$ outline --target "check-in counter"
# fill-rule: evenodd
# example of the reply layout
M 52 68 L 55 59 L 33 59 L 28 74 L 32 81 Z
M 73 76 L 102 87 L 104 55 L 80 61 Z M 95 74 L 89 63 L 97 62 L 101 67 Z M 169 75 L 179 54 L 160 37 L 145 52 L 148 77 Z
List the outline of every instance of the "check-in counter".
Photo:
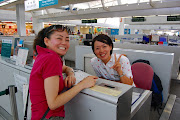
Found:
M 144 91 L 134 104 L 132 105 L 133 90 L 132 86 L 127 85 L 110 81 L 102 79 L 98 79 L 97 84 L 95 85 L 103 87 L 108 87 L 108 90 L 111 89 L 117 91 L 116 95 L 117 96 L 106 94 L 110 92 L 106 89 L 104 90 L 108 91 L 105 93 L 99 92 L 96 88 L 95 90 L 91 89 L 86 89 L 80 92 L 78 95 L 65 105 L 66 115 L 66 120 L 93 120 L 101 120 L 99 119 L 107 120 L 111 119 L 112 120 L 131 120 L 129 119 L 137 120 L 137 113 L 142 109 L 139 109 L 144 107 L 142 106 L 146 106 L 145 110 L 149 111 L 150 107 L 146 105 L 151 98 L 151 92 L 149 91 Z M 27 78 L 27 79 L 29 83 L 29 78 L 31 70 L 31 67 L 27 67 L 27 65 L 25 68 L 17 66 L 2 59 L 0 59 L 0 74 L 1 78 L 0 80 L 1 84 L 0 85 L 0 91 L 4 90 L 5 88 L 6 90 L 9 85 L 16 85 L 14 78 L 13 73 L 15 73 Z M 24 114 L 23 109 L 23 95 L 21 91 L 16 92 L 16 99 L 18 111 L 19 119 L 23 119 Z M 11 114 L 11 108 L 9 98 L 9 96 L 5 95 L 0 97 L 0 106 L 2 106 L 7 112 Z M 146 117 L 147 118 L 149 118 L 148 113 Z
M 131 64 L 136 60 L 141 59 L 148 60 L 150 63 L 151 67 L 152 67 L 154 72 L 158 75 L 161 80 L 163 88 L 163 103 L 166 103 L 167 100 L 169 95 L 170 90 L 171 74 L 173 62 L 174 57 L 174 53 L 157 52 L 153 51 L 135 50 L 130 49 L 126 49 L 114 48 L 113 51 L 115 53 L 122 54 L 126 54 Z M 91 47 L 87 46 L 76 46 L 76 68 L 79 69 L 83 70 L 88 73 L 93 75 L 97 75 L 94 72 L 94 71 L 91 64 L 90 65 L 90 60 L 95 56 L 92 52 L 92 51 Z
M 2 91 L 8 88 L 9 85 L 13 85 L 17 86 L 16 85 L 14 77 L 14 74 L 18 74 L 27 78 L 28 82 L 29 80 L 29 78 L 31 70 L 29 69 L 17 66 L 13 63 L 14 62 L 9 63 L 4 60 L 8 58 L 4 58 L 0 56 L 0 77 L 1 75 L 0 80 L 0 91 Z M 22 92 L 18 90 L 16 94 L 16 99 L 18 112 L 19 120 L 23 120 L 24 115 L 23 108 L 23 96 Z M 2 95 L 4 96 L 0 96 L 0 106 L 2 106 L 7 112 L 11 114 L 11 109 L 9 95 Z
M 75 97 L 65 105 L 65 107 L 66 115 L 65 120 L 131 120 L 140 120 L 144 119 L 145 120 L 149 120 L 150 113 L 151 99 L 151 91 L 147 90 L 143 90 L 138 88 L 135 88 L 129 85 L 124 84 L 103 79 L 99 78 L 96 83 L 95 88 L 86 89 L 82 91 Z M 88 74 L 81 71 L 78 71 L 74 73 L 76 74 L 81 74 L 81 76 L 80 77 L 76 77 L 77 80 L 81 79 L 81 77 L 86 77 L 82 74 Z M 95 89 L 98 85 L 101 89 Z M 145 114 L 142 114 L 142 110 L 143 112 Z
M 65 105 L 66 107 L 66 115 L 65 120 L 129 120 L 131 119 L 130 115 L 131 109 L 132 89 L 132 86 L 126 85 L 120 83 L 116 83 L 111 81 L 105 80 L 99 78 L 96 83 L 95 87 L 88 89 L 82 90 L 78 95 Z M 85 73 L 81 72 L 80 72 L 81 75 Z M 76 73 L 74 74 L 78 74 L 80 73 Z
M 151 99 L 152 101 L 152 92 L 148 90 L 143 90 L 139 88 L 133 87 L 132 101 L 131 108 L 131 120 L 148 120 L 150 119 Z M 139 93 L 139 98 L 137 98 L 136 94 Z

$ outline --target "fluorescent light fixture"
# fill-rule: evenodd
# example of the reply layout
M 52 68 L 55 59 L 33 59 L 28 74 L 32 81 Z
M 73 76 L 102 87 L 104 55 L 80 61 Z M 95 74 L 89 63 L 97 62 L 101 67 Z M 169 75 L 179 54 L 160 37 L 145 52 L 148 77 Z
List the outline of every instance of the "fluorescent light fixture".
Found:
M 17 22 L 15 21 L 0 21 L 3 22 Z
M 3 6 L 11 3 L 16 1 L 18 0 L 7 0 L 9 1 L 5 1 L 1 3 L 0 2 L 0 6 Z
M 75 26 L 77 25 L 71 24 L 67 24 L 67 26 Z
M 29 24 L 27 23 L 31 24 L 33 22 L 25 22 L 25 23 Z
M 88 26 L 93 25 L 91 24 L 84 24 Z

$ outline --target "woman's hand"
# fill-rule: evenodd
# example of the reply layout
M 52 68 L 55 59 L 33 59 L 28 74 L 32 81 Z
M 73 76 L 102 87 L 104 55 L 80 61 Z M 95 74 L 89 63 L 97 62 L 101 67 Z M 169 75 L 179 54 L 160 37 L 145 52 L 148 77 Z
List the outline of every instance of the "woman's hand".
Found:
M 70 87 L 75 84 L 76 80 L 75 76 L 72 74 L 70 75 L 69 75 L 65 78 L 64 83 L 65 81 L 65 87 L 71 88 Z
M 86 88 L 93 87 L 95 85 L 96 81 L 97 78 L 98 80 L 98 77 L 96 76 L 89 76 L 85 78 L 80 82 L 77 84 L 83 85 L 81 86 L 85 89 Z
M 118 74 L 121 75 L 123 74 L 123 71 L 121 69 L 121 64 L 119 62 L 122 55 L 121 54 L 117 60 L 116 55 L 117 54 L 114 54 L 115 60 L 115 64 L 111 67 L 109 68 L 115 69 L 113 70 L 117 71 Z

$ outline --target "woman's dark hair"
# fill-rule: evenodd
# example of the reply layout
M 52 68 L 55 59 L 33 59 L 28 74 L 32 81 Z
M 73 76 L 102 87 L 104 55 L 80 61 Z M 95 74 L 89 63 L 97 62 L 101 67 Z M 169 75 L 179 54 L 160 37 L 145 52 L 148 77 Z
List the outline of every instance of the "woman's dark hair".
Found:
M 111 49 L 110 54 L 111 56 L 113 49 L 113 43 L 111 39 L 108 35 L 102 34 L 100 34 L 94 38 L 92 42 L 92 47 L 93 53 L 94 51 L 94 45 L 95 41 L 103 42 L 104 43 L 112 47 L 112 51 Z M 96 53 L 94 53 L 94 54 L 95 54 Z
M 44 42 L 44 38 L 47 37 L 49 40 L 50 38 L 50 37 L 54 32 L 55 31 L 60 31 L 61 32 L 65 30 L 69 33 L 70 33 L 70 29 L 67 27 L 60 25 L 52 25 L 52 26 L 44 28 L 40 31 L 39 32 L 37 36 L 35 37 L 33 45 L 33 48 L 37 54 L 36 45 L 42 46 L 40 47 L 46 48 L 46 46 Z
M 46 29 L 47 28 L 44 28 L 40 31 L 39 32 L 37 36 L 36 36 L 34 40 L 33 47 L 34 50 L 37 54 L 36 45 L 42 46 L 40 47 L 46 48 L 46 46 L 44 42 L 44 37 L 45 39 L 44 33 Z

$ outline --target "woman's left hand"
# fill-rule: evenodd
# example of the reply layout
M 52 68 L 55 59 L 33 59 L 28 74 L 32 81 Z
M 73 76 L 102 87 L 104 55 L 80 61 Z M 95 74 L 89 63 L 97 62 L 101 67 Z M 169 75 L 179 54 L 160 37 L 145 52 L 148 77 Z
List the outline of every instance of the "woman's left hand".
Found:
M 121 54 L 117 60 L 116 55 L 117 54 L 114 54 L 115 60 L 115 64 L 111 67 L 109 68 L 112 68 L 117 71 L 117 72 L 120 76 L 122 71 L 121 68 L 121 64 L 119 63 L 121 56 Z
M 70 87 L 75 84 L 76 80 L 75 76 L 73 75 L 69 75 L 65 78 L 64 83 L 65 81 L 65 87 L 71 88 Z

